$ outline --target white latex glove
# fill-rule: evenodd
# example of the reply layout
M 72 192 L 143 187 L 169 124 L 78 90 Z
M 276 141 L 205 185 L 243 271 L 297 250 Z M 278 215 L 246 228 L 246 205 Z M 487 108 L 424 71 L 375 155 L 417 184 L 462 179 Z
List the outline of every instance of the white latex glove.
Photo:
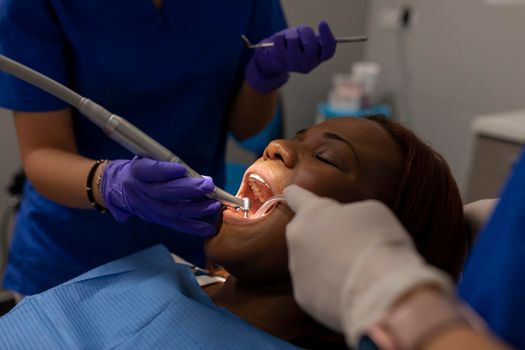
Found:
M 294 296 L 299 305 L 315 319 L 336 331 L 344 333 L 350 346 L 356 346 L 360 336 L 370 325 L 374 323 L 404 294 L 419 285 L 430 284 L 452 293 L 452 283 L 445 274 L 425 263 L 415 249 L 410 237 L 390 210 L 382 203 L 370 200 L 343 205 L 333 200 L 319 197 L 297 186 L 290 186 L 283 191 L 288 205 L 297 213 L 286 229 L 289 258 L 289 266 L 294 289 Z

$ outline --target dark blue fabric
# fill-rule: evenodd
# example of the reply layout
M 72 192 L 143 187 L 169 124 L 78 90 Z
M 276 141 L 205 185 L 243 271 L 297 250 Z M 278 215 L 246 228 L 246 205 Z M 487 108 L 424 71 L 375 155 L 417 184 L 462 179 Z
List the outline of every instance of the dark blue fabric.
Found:
M 8 314 L 0 319 L 0 348 L 5 349 L 253 349 L 293 349 L 297 348 L 250 325 L 225 309 L 217 307 L 199 286 L 189 267 L 175 263 L 165 247 L 157 246 L 90 271 L 81 276 L 40 294 L 27 297 Z
M 218 186 L 224 185 L 224 156 L 226 136 L 226 113 L 242 82 L 244 68 L 252 53 L 244 47 L 240 35 L 245 33 L 255 42 L 285 27 L 279 0 L 232 0 L 227 2 L 211 0 L 165 0 L 160 10 L 155 9 L 152 0 L 0 0 L 0 52 L 48 75 L 129 120 L 169 148 L 200 173 L 212 176 Z M 28 183 L 17 224 L 4 286 L 24 294 L 33 294 L 58 284 L 91 268 L 154 244 L 162 243 L 186 259 L 198 264 L 203 264 L 202 240 L 134 220 L 122 225 L 94 212 L 71 209 L 54 204 L 41 196 Z M 14 78 L 0 73 L 0 106 L 19 111 L 46 111 L 64 108 L 64 103 Z M 73 121 L 78 150 L 81 155 L 95 159 L 131 158 L 130 154 L 111 140 L 86 119 L 74 112 Z
M 525 349 L 525 279 L 524 275 L 525 267 L 525 151 L 514 169 L 512 174 L 502 194 L 499 202 L 489 222 L 478 238 L 468 260 L 459 288 L 460 296 L 466 301 L 486 320 L 492 331 L 515 348 Z

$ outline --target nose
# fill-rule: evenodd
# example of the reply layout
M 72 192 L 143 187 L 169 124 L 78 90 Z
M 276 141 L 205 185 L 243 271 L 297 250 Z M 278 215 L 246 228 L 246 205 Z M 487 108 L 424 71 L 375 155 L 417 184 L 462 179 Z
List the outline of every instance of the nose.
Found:
M 277 160 L 282 161 L 285 166 L 292 169 L 296 165 L 298 158 L 297 152 L 291 141 L 287 140 L 274 140 L 267 146 L 263 154 L 264 159 Z

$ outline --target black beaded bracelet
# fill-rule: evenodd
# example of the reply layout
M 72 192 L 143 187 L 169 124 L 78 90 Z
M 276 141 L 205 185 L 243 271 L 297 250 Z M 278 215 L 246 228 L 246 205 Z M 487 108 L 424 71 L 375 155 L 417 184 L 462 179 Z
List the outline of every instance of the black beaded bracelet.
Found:
M 89 202 L 91 205 L 93 207 L 102 213 L 104 213 L 108 210 L 96 202 L 93 193 L 93 179 L 96 172 L 96 171 L 100 165 L 107 162 L 106 160 L 97 160 L 92 166 L 88 174 L 86 184 L 86 191 Z

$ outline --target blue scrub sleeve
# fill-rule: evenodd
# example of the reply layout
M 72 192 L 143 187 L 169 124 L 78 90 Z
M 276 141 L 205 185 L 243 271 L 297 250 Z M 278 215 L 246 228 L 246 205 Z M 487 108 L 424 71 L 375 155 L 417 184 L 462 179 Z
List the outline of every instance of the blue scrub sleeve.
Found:
M 66 40 L 52 7 L 48 0 L 0 0 L 0 53 L 24 64 L 66 85 L 69 83 L 66 56 Z M 0 77 L 0 107 L 20 111 L 47 111 L 65 108 L 67 104 L 48 94 L 18 79 L 1 72 Z
M 468 260 L 459 288 L 460 296 L 478 312 L 488 324 L 493 332 L 502 339 L 514 347 L 520 349 L 525 349 L 525 280 L 524 276 L 525 266 L 525 152 L 523 152 L 504 190 L 496 208 L 486 227 L 481 233 L 473 248 Z
M 279 0 L 255 0 L 250 24 L 250 28 L 248 29 L 247 36 L 251 41 L 256 43 L 287 27 L 286 20 Z

